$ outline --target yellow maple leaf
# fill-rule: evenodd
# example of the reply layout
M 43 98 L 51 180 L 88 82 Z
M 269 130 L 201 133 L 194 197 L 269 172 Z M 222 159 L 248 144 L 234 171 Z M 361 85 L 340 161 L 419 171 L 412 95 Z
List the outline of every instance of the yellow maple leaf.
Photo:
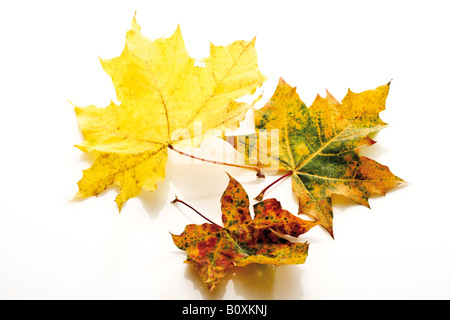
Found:
M 120 192 L 115 200 L 120 210 L 127 200 L 140 194 L 143 188 L 150 191 L 156 189 L 156 184 L 165 179 L 165 167 L 167 159 L 167 148 L 187 138 L 200 140 L 205 133 L 214 129 L 224 130 L 237 128 L 249 107 L 246 103 L 239 103 L 233 100 L 248 94 L 252 94 L 267 79 L 258 70 L 255 40 L 247 41 L 237 41 L 225 46 L 210 45 L 210 54 L 199 66 L 194 58 L 188 55 L 179 26 L 171 37 L 151 40 L 142 35 L 140 27 L 134 17 L 130 29 L 126 35 L 126 45 L 120 56 L 109 60 L 101 60 L 102 67 L 111 78 L 120 104 L 112 103 L 104 108 L 93 106 L 75 107 L 78 122 L 85 140 L 76 147 L 85 152 L 97 152 L 93 166 L 83 171 L 83 177 L 78 183 L 79 190 L 76 196 L 85 197 L 97 195 L 113 183 L 119 186 Z M 196 128 L 196 122 L 201 124 L 201 133 Z

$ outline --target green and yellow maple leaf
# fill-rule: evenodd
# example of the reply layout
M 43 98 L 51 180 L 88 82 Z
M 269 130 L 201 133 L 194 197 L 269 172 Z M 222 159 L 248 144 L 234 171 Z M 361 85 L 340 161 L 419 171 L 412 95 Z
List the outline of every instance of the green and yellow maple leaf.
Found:
M 308 243 L 288 241 L 275 233 L 297 237 L 305 233 L 318 223 L 301 219 L 284 210 L 276 199 L 267 199 L 254 205 L 254 218 L 252 219 L 249 209 L 249 197 L 239 182 L 230 176 L 229 183 L 221 198 L 222 220 L 224 227 L 218 225 L 214 223 L 207 223 L 200 225 L 193 224 L 187 225 L 183 233 L 179 235 L 172 235 L 174 242 L 178 248 L 188 253 L 186 263 L 193 264 L 211 292 L 223 278 L 227 270 L 235 266 L 242 267 L 252 263 L 276 265 L 297 264 L 304 264 L 308 251 Z
M 112 103 L 104 108 L 93 106 L 75 107 L 78 123 L 85 140 L 76 147 L 85 152 L 96 152 L 96 158 L 91 167 L 83 171 L 83 177 L 78 183 L 79 190 L 76 196 L 85 197 L 97 195 L 113 183 L 119 186 L 121 192 L 115 199 L 120 210 L 128 199 L 137 196 L 143 190 L 156 190 L 156 184 L 164 179 L 168 148 L 186 138 L 200 140 L 204 134 L 213 129 L 217 130 L 236 129 L 250 106 L 234 100 L 248 94 L 252 94 L 266 79 L 258 70 L 255 39 L 249 41 L 237 41 L 226 46 L 210 45 L 210 55 L 202 61 L 203 65 L 196 64 L 196 60 L 190 57 L 185 47 L 179 26 L 172 36 L 152 41 L 142 35 L 140 26 L 133 17 L 131 28 L 126 35 L 126 45 L 120 56 L 109 60 L 101 60 L 102 67 L 111 78 L 120 104 Z M 196 128 L 196 123 L 201 125 L 200 133 Z
M 355 93 L 349 90 L 341 104 L 328 93 L 325 99 L 318 95 L 309 108 L 304 104 L 293 87 L 292 87 L 281 78 L 274 94 L 264 107 L 254 111 L 256 133 L 250 136 L 235 137 L 234 146 L 245 154 L 246 163 L 255 163 L 261 167 L 271 167 L 286 176 L 292 176 L 292 188 L 299 201 L 299 211 L 321 221 L 321 225 L 333 236 L 332 220 L 333 216 L 331 198 L 333 194 L 345 196 L 362 205 L 369 207 L 368 198 L 371 193 L 384 195 L 387 191 L 404 181 L 391 173 L 389 168 L 358 154 L 359 148 L 376 143 L 367 135 L 387 126 L 379 117 L 379 113 L 384 110 L 390 84 L 383 85 L 373 90 Z M 276 151 L 266 143 L 278 146 Z M 262 199 L 265 189 L 256 199 Z M 278 134 L 273 134 L 273 129 Z

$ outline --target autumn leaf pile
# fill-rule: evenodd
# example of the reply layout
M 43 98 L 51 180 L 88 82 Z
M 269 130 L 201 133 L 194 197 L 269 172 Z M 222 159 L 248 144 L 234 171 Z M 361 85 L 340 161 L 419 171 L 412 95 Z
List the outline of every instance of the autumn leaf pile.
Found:
M 264 192 L 273 185 L 266 186 L 257 197 L 251 213 L 249 197 L 241 184 L 230 176 L 228 185 L 220 200 L 222 211 L 222 226 L 207 219 L 209 223 L 188 225 L 180 235 L 172 235 L 174 243 L 178 248 L 187 252 L 187 262 L 195 267 L 208 288 L 212 290 L 218 285 L 229 268 L 255 263 L 276 265 L 305 263 L 309 245 L 296 239 L 318 224 L 333 237 L 333 215 L 331 195 L 343 195 L 362 205 L 368 206 L 369 194 L 384 194 L 402 181 L 385 166 L 359 154 L 360 148 L 375 143 L 368 135 L 387 126 L 378 116 L 384 110 L 390 84 L 360 93 L 349 92 L 340 103 L 329 92 L 325 98 L 318 96 L 309 108 L 302 102 L 296 90 L 280 78 L 278 85 L 271 99 L 260 109 L 256 109 L 250 104 L 235 101 L 240 97 L 253 94 L 267 79 L 258 69 L 255 41 L 236 41 L 226 46 L 210 46 L 210 55 L 199 63 L 187 53 L 179 26 L 171 37 L 151 40 L 143 36 L 135 18 L 126 35 L 126 44 L 120 56 L 109 60 L 101 60 L 102 67 L 112 79 L 119 105 L 113 102 L 105 107 L 87 106 L 74 108 L 84 139 L 77 147 L 84 152 L 93 154 L 95 158 L 91 167 L 85 170 L 79 183 L 77 197 L 96 196 L 111 185 L 117 185 L 120 191 L 115 200 L 120 211 L 128 199 L 138 196 L 142 190 L 155 190 L 158 183 L 164 180 L 168 150 L 189 141 L 197 145 L 213 130 L 224 132 L 238 128 L 248 110 L 254 110 L 255 134 L 234 137 L 233 145 L 243 156 L 247 166 L 275 172 L 282 179 L 291 178 L 293 192 L 298 199 L 298 214 L 305 214 L 310 219 L 304 220 L 283 209 L 281 203 L 274 198 L 264 200 Z M 278 148 L 261 148 L 268 142 Z M 200 122 L 203 129 L 199 132 L 194 126 Z

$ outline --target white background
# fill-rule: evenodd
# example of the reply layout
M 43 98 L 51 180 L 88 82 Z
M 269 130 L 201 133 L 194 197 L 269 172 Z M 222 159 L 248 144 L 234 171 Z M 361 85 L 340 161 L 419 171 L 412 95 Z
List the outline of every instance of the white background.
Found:
M 450 299 L 450 294 L 449 175 L 448 147 L 450 70 L 448 1 L 241 1 L 2 1 L 0 7 L 0 298 L 5 299 Z M 256 36 L 260 70 L 270 78 L 264 86 L 264 101 L 270 97 L 280 76 L 296 88 L 307 105 L 327 89 L 340 101 L 349 88 L 356 92 L 374 88 L 393 79 L 386 109 L 380 117 L 391 126 L 376 135 L 377 144 L 365 150 L 365 154 L 385 165 L 410 184 L 392 190 L 384 197 L 371 197 L 369 210 L 341 198 L 334 198 L 334 240 L 318 227 L 300 238 L 310 243 L 309 255 L 304 265 L 275 267 L 254 265 L 231 270 L 214 293 L 208 293 L 194 269 L 183 263 L 186 255 L 174 246 L 169 232 L 180 234 L 187 223 L 204 223 L 202 219 L 187 208 L 169 203 L 176 194 L 215 221 L 220 221 L 220 197 L 227 184 L 226 170 L 239 180 L 252 198 L 275 177 L 257 180 L 252 171 L 198 163 L 183 163 L 177 154 L 170 153 L 164 181 L 155 192 L 143 192 L 139 197 L 129 200 L 119 215 L 114 199 L 118 190 L 110 188 L 99 196 L 80 201 L 72 201 L 82 170 L 90 166 L 90 160 L 72 145 L 82 142 L 72 104 L 106 106 L 115 95 L 110 79 L 102 69 L 98 57 L 107 58 L 118 56 L 123 48 L 125 36 L 136 10 L 136 17 L 145 35 L 152 39 L 171 35 L 179 23 L 188 50 L 193 57 L 200 58 L 209 55 L 209 42 L 220 45 Z M 286 209 L 296 213 L 298 207 L 288 179 L 267 193 L 265 197 L 277 197 Z

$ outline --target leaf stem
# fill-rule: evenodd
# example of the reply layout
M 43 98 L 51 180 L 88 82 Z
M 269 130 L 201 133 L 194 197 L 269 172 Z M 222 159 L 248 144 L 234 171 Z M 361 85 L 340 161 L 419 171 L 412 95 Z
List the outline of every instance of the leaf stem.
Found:
M 264 194 L 268 189 L 281 180 L 287 177 L 292 175 L 293 173 L 293 171 L 290 171 L 282 176 L 276 180 L 274 181 L 262 190 L 258 196 L 253 199 L 260 201 L 263 199 L 264 195 Z
M 256 173 L 258 178 L 265 178 L 265 176 L 261 169 L 261 168 L 256 167 L 252 166 L 243 165 L 228 163 L 212 160 L 205 159 L 203 158 L 197 157 L 193 155 L 185 153 L 175 148 L 170 144 L 167 146 L 172 150 L 182 155 L 187 156 L 191 158 L 205 162 L 217 164 L 222 165 L 230 166 L 247 169 L 254 170 L 258 172 Z
M 211 220 L 206 217 L 197 210 L 182 200 L 178 199 L 176 195 L 175 198 L 171 203 L 174 203 L 179 202 L 183 204 L 191 209 L 201 216 L 203 218 L 212 224 L 219 227 L 222 227 L 220 226 Z

